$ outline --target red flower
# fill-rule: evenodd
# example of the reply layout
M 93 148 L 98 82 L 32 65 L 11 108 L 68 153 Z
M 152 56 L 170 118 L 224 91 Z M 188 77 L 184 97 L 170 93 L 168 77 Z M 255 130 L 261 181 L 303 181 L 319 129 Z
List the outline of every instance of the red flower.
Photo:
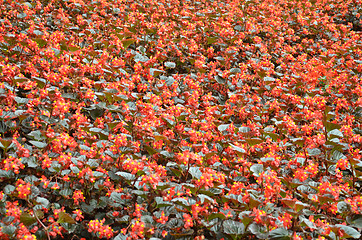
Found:
M 85 200 L 83 193 L 81 190 L 75 190 L 73 196 L 75 206 L 76 205 L 78 205 L 80 201 L 84 202 Z
M 31 190 L 31 185 L 30 183 L 26 183 L 22 180 L 20 178 L 17 182 L 17 186 L 18 184 L 16 191 L 17 189 L 18 196 L 19 198 L 26 199 L 29 194 L 30 196 Z
M 184 228 L 189 229 L 187 228 L 193 227 L 193 221 L 190 215 L 185 213 L 184 215 L 183 213 L 184 223 L 185 221 Z
M 76 214 L 76 219 L 75 217 L 76 221 L 82 221 L 84 218 L 83 214 L 81 210 L 77 209 L 78 210 L 74 210 L 73 213 Z

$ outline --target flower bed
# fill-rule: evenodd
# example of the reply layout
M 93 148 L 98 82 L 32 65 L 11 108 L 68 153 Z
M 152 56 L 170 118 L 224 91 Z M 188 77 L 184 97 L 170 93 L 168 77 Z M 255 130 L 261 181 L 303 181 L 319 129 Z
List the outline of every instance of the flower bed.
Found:
M 362 79 L 361 3 L 357 0 L 227 1 L 118 0 L 14 1 L 0 0 L 0 239 L 197 239 L 360 239 L 362 227 L 362 150 Z

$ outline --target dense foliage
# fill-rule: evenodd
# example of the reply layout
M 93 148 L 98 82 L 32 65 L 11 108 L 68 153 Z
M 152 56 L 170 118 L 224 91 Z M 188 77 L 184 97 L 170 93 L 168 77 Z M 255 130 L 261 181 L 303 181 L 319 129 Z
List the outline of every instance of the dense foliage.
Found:
M 13 0 L 0 0 L 0 239 L 143 239 L 331 239 L 360 238 L 362 227 L 362 120 L 362 17 L 362 3 L 357 0 L 224 0 L 117 0 L 41 0 L 37 1 Z

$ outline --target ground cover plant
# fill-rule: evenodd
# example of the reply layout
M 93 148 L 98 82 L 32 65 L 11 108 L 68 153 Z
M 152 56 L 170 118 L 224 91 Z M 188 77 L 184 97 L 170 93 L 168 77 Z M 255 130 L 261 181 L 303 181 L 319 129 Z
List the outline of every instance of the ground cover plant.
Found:
M 362 227 L 362 135 L 362 80 L 361 2 L 356 0 L 249 0 L 241 1 L 203 0 L 197 1 L 159 0 L 51 0 L 30 1 L 20 0 L 0 0 L 0 239 L 9 239 L 239 239 L 360 239 Z

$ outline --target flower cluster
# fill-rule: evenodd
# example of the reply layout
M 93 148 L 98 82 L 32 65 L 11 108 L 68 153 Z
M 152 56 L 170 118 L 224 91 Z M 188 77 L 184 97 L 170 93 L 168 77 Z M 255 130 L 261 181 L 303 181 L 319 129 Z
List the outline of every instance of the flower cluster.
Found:
M 88 225 L 88 232 L 97 234 L 97 237 L 101 238 L 105 238 L 110 239 L 112 238 L 114 234 L 113 230 L 110 226 L 106 225 L 104 225 L 105 219 L 101 219 L 103 220 L 91 220 Z

